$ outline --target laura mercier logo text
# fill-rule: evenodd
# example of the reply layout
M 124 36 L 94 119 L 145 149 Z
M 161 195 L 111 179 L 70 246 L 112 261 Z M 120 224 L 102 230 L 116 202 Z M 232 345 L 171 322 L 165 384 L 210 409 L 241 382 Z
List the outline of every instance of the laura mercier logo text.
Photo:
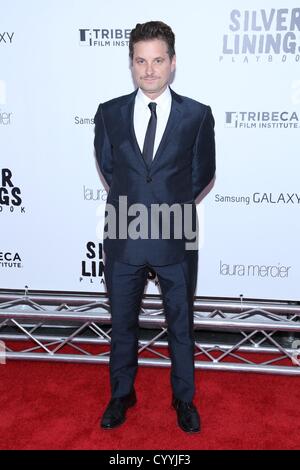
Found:
M 276 265 L 263 265 L 253 264 L 249 265 L 245 264 L 235 264 L 225 263 L 220 259 L 219 266 L 219 274 L 222 276 L 252 277 L 263 278 L 288 278 L 289 274 L 290 274 L 291 266 L 285 266 L 278 262 Z

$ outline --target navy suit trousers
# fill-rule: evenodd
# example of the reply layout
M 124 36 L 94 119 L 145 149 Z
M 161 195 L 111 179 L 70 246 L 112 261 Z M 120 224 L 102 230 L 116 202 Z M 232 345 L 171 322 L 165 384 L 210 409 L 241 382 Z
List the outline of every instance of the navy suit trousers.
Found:
M 193 304 L 197 278 L 198 251 L 189 251 L 183 261 L 179 263 L 161 266 L 139 265 L 132 265 L 107 257 L 104 270 L 105 278 L 110 302 L 112 319 L 112 331 L 110 361 L 110 370 L 111 390 L 113 398 L 121 397 L 128 394 L 132 389 L 137 372 L 138 360 L 138 338 L 139 330 L 138 317 L 141 306 L 142 298 L 150 266 L 156 272 L 162 295 L 163 305 L 168 327 L 168 339 L 171 361 L 171 384 L 174 397 L 184 401 L 192 401 L 195 392 L 194 377 L 194 346 L 193 311 Z

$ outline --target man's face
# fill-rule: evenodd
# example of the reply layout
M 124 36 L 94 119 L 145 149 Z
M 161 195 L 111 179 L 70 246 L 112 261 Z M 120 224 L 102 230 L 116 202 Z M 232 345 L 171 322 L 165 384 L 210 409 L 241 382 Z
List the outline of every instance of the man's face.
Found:
M 136 83 L 149 98 L 154 99 L 158 97 L 167 87 L 172 73 L 175 69 L 176 61 L 175 55 L 171 60 L 168 54 L 168 47 L 165 41 L 158 39 L 154 39 L 152 40 L 140 41 L 134 44 L 133 52 L 132 69 L 133 76 Z

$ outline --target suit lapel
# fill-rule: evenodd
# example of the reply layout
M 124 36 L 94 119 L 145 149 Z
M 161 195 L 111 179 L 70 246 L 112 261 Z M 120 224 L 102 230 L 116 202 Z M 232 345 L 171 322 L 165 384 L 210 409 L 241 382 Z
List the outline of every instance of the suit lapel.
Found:
M 182 98 L 178 95 L 171 89 L 170 89 L 172 97 L 172 101 L 170 113 L 165 130 L 162 137 L 154 158 L 150 167 L 151 171 L 157 164 L 162 157 L 163 152 L 167 145 L 170 140 L 174 134 L 174 132 L 181 119 L 181 115 L 182 111 L 181 108 Z
M 133 148 L 137 156 L 137 160 L 142 164 L 144 170 L 147 170 L 147 166 L 145 162 L 139 147 L 134 129 L 134 111 L 135 97 L 138 90 L 137 88 L 133 93 L 129 95 L 128 102 L 124 104 L 121 108 L 121 112 L 123 120 L 123 125 L 124 135 L 129 136 L 129 141 Z

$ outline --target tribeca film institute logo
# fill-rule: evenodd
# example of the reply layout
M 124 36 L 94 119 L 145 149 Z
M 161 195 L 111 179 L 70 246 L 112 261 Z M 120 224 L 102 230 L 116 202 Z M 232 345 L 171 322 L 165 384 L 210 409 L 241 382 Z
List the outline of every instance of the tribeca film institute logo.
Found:
M 222 51 L 219 57 L 219 62 L 259 63 L 274 62 L 279 62 L 284 63 L 289 61 L 300 62 L 300 8 L 295 8 L 291 9 L 287 8 L 277 9 L 273 8 L 271 9 L 247 10 L 243 11 L 235 9 L 230 12 L 229 17 L 228 29 L 223 36 Z
M 4 168 L 0 170 L 0 213 L 6 210 L 12 213 L 18 211 L 25 214 L 25 207 L 20 205 L 22 204 L 21 191 L 20 187 L 14 185 L 12 176 L 12 172 L 9 168 Z
M 299 116 L 295 111 L 290 112 L 286 111 L 260 111 L 256 112 L 252 111 L 225 111 L 225 127 L 232 128 L 255 129 L 271 128 L 276 129 L 281 128 L 296 129 L 300 129 Z
M 1 252 L 0 250 L 0 267 L 5 268 L 22 268 L 22 260 L 20 254 L 17 252 L 14 253 L 10 252 Z
M 104 47 L 123 47 L 129 45 L 129 38 L 131 29 L 121 29 L 94 28 L 90 29 L 79 29 L 79 43 L 81 46 Z

